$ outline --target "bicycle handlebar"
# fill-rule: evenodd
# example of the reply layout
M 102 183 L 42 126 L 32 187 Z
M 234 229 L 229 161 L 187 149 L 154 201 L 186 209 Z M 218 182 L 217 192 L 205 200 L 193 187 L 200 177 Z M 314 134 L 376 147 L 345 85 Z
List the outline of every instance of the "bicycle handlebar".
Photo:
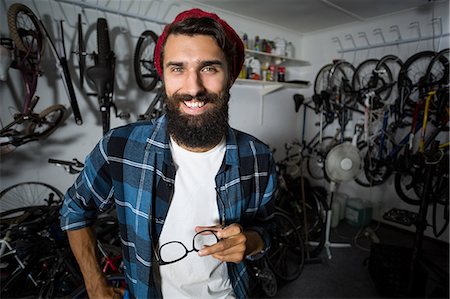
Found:
M 76 174 L 79 173 L 84 166 L 84 164 L 75 158 L 71 161 L 54 159 L 50 158 L 48 159 L 48 163 L 54 164 L 57 166 L 62 166 L 68 172 L 72 174 Z

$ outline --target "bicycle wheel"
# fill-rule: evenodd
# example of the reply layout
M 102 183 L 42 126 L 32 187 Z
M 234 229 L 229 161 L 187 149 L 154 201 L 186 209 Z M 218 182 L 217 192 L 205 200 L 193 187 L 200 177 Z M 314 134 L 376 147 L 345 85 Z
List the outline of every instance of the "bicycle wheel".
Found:
M 82 275 L 77 263 L 71 252 L 60 248 L 59 248 L 53 253 L 45 255 L 39 259 L 39 263 L 43 264 L 37 270 L 35 274 L 36 276 L 42 284 L 37 297 L 40 298 L 65 298 L 83 283 Z
M 258 278 L 260 281 L 261 287 L 264 293 L 267 297 L 274 297 L 276 294 L 278 290 L 278 286 L 275 274 L 270 270 L 271 269 L 266 267 L 258 274 Z
M 98 58 L 98 64 L 101 65 L 105 65 L 110 67 L 111 57 L 112 54 L 111 51 L 109 35 L 109 31 L 106 19 L 100 17 L 97 21 L 97 36 Z
M 342 104 L 352 105 L 356 102 L 356 98 L 353 94 L 352 79 L 355 72 L 355 67 L 350 63 L 346 61 L 341 61 L 335 64 L 334 64 L 329 73 L 329 89 L 332 93 L 331 101 Z
M 8 25 L 11 37 L 14 41 L 18 49 L 23 52 L 32 54 L 33 56 L 42 55 L 44 48 L 43 35 L 40 29 L 39 23 L 37 18 L 30 8 L 20 3 L 14 3 L 9 7 L 7 15 L 8 21 Z
M 322 90 L 323 91 L 328 89 L 329 84 L 329 73 L 333 65 L 334 64 L 327 64 L 320 69 L 316 76 L 314 83 L 314 93 L 318 95 L 320 95 Z
M 363 165 L 362 170 L 359 171 L 354 180 L 359 185 L 365 187 L 371 187 L 372 185 L 371 181 L 367 178 L 364 168 L 364 166 Z M 363 141 L 358 143 L 358 148 L 361 157 L 366 157 L 368 149 L 368 146 L 366 142 Z M 364 158 L 363 161 L 364 163 Z
M 430 62 L 427 68 L 426 75 L 427 79 L 427 83 L 430 87 L 434 85 L 441 85 L 449 83 L 449 50 L 448 48 L 441 51 L 434 56 Z
M 101 112 L 102 126 L 103 134 L 105 134 L 109 131 L 110 127 L 110 108 L 105 108 L 105 110 Z
M 9 187 L 0 192 L 0 213 L 19 208 L 33 206 L 45 206 L 49 204 L 51 199 L 53 203 L 58 203 L 62 201 L 63 197 L 63 193 L 56 188 L 48 184 L 40 182 L 22 182 Z M 9 215 L 9 217 L 13 217 L 13 215 Z
M 80 88 L 83 89 L 84 85 L 84 74 L 86 66 L 86 52 L 84 43 L 84 39 L 82 25 L 82 15 L 78 13 L 78 25 L 77 23 L 78 31 L 78 58 L 79 70 Z
M 308 233 L 308 241 L 305 247 L 305 251 L 308 251 L 310 259 L 316 257 L 322 252 L 325 244 L 325 237 L 326 215 L 328 209 L 327 196 L 328 193 L 325 188 L 319 186 L 315 186 L 310 190 L 311 197 L 306 199 L 306 210 L 303 214 L 307 217 Z M 301 235 L 303 240 L 306 240 L 303 223 L 301 229 Z
M 390 96 L 386 100 L 386 104 L 391 105 L 395 103 L 399 97 L 398 82 L 398 78 L 400 71 L 403 66 L 403 61 L 398 57 L 394 55 L 386 55 L 379 60 L 375 69 L 376 72 L 383 71 L 385 65 L 389 69 L 392 76 L 392 83 L 396 82 L 390 89 Z
M 126 285 L 126 281 L 124 276 L 122 275 L 110 275 L 112 276 L 107 276 L 106 278 L 109 284 L 114 287 L 122 287 Z M 88 298 L 87 292 L 85 286 L 83 286 L 85 285 L 81 286 L 70 294 L 67 298 L 79 299 L 84 298 Z
M 352 80 L 352 88 L 360 94 L 357 99 L 360 104 L 364 106 L 364 95 L 372 91 L 381 90 L 376 94 L 372 104 L 373 109 L 382 108 L 389 97 L 393 87 L 388 85 L 393 81 L 392 73 L 389 68 L 384 64 L 378 65 L 378 59 L 368 59 L 359 64 L 354 73 Z
M 384 184 L 391 175 L 393 171 L 393 161 L 384 157 L 392 150 L 393 146 L 389 139 L 385 138 L 383 146 L 381 143 L 380 138 L 378 138 L 366 149 L 361 149 L 366 153 L 363 159 L 363 167 L 366 179 L 369 183 L 369 186 L 374 186 Z
M 400 95 L 402 95 L 400 107 L 400 112 L 403 116 L 405 110 L 412 110 L 418 100 L 426 93 L 427 73 L 427 69 L 430 62 L 435 55 L 435 51 L 424 51 L 415 54 L 408 58 L 403 65 L 400 71 L 398 79 L 398 86 Z
M 27 134 L 39 138 L 44 138 L 48 136 L 54 132 L 62 123 L 67 110 L 63 105 L 57 104 L 48 107 L 41 112 L 36 120 L 32 120 L 29 124 L 26 131 Z
M 154 63 L 154 52 L 158 37 L 154 32 L 150 30 L 145 30 L 141 35 L 138 40 L 135 51 L 134 56 L 134 69 L 136 81 L 138 85 L 142 90 L 146 91 L 150 91 L 154 89 L 158 81 L 158 75 Z
M 394 184 L 396 192 L 400 199 L 409 204 L 414 205 L 420 205 L 421 199 L 416 193 L 416 188 L 414 188 L 414 185 L 419 183 L 418 180 L 418 170 L 414 170 L 412 167 L 411 171 L 396 172 L 395 177 Z
M 294 224 L 286 214 L 280 212 L 276 212 L 267 219 L 275 225 L 271 233 L 272 238 L 270 247 L 267 253 L 268 260 L 268 264 L 270 268 L 279 279 L 286 281 L 292 281 L 299 277 L 303 269 L 304 263 L 304 251 L 303 242 Z
M 99 97 L 101 116 L 102 122 L 103 134 L 110 130 L 110 110 L 113 105 L 112 100 L 112 96 L 114 84 L 114 54 L 111 50 L 109 35 L 109 31 L 106 19 L 100 17 L 97 21 L 97 44 L 98 50 L 97 61 L 97 65 L 108 68 L 111 72 L 109 80 L 107 80 L 105 85 L 105 89 L 100 88 Z
M 49 238 L 42 237 L 36 234 L 25 234 L 11 241 L 10 245 L 14 249 L 10 254 L 8 253 L 2 256 L 2 279 L 0 287 L 2 298 L 44 298 L 38 296 L 44 281 L 51 279 L 48 277 L 43 277 L 44 271 L 48 273 L 45 262 L 41 263 L 41 257 L 48 254 L 52 249 L 52 243 Z M 19 261 L 23 266 L 19 265 Z

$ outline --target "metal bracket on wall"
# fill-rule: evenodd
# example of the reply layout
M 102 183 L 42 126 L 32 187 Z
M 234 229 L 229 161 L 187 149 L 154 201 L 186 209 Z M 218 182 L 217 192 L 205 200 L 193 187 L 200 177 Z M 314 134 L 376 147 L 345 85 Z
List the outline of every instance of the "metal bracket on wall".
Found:
M 435 39 L 439 39 L 438 48 L 440 47 L 440 42 L 441 38 L 446 37 L 450 35 L 450 33 L 443 33 L 442 18 L 433 18 L 431 23 L 433 30 L 433 36 L 422 36 L 419 22 L 412 22 L 408 28 L 416 28 L 417 30 L 418 36 L 414 38 L 403 39 L 398 25 L 394 25 L 390 26 L 390 32 L 396 33 L 396 40 L 392 41 L 386 41 L 383 32 L 381 28 L 377 28 L 373 30 L 373 35 L 379 35 L 382 41 L 381 43 L 370 44 L 366 34 L 363 32 L 359 32 L 359 36 L 365 38 L 367 45 L 363 46 L 356 46 L 353 38 L 351 34 L 345 35 L 345 39 L 351 41 L 352 47 L 347 49 L 343 48 L 342 44 L 339 37 L 332 37 L 332 42 L 338 44 L 338 48 L 337 53 L 343 53 L 352 52 L 396 45 L 418 42 L 425 40 Z M 435 34 L 437 30 L 440 34 Z M 435 30 L 435 25 L 437 27 Z
M 165 25 L 168 23 L 164 20 L 171 8 L 175 6 L 179 6 L 179 3 L 171 3 L 164 14 L 163 18 L 161 19 L 152 18 L 145 16 L 133 13 L 126 11 L 119 11 L 119 9 L 110 8 L 106 6 L 102 6 L 98 4 L 89 3 L 85 1 L 75 0 L 53 0 L 58 2 L 63 3 L 69 4 L 81 7 L 83 9 L 92 9 L 105 12 L 119 15 L 123 17 L 128 17 L 136 19 L 143 21 L 155 23 L 161 25 Z

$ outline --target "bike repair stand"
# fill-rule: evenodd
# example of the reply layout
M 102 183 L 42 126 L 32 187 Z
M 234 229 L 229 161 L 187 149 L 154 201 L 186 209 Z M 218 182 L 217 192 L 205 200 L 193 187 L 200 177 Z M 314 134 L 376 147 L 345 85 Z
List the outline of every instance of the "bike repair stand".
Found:
M 433 177 L 436 172 L 436 168 L 439 167 L 439 163 L 442 159 L 444 155 L 442 151 L 439 150 L 439 141 L 434 141 L 431 145 L 429 150 L 425 152 L 425 178 L 424 187 L 422 193 L 420 206 L 416 222 L 415 221 L 416 229 L 415 238 L 412 253 L 409 270 L 407 293 L 408 296 L 412 296 L 416 294 L 420 284 L 425 284 L 426 282 L 420 280 L 420 267 L 424 264 L 422 260 L 424 257 L 421 253 L 424 236 L 424 233 L 428 225 L 427 219 L 428 209 L 431 200 L 433 200 Z
M 328 259 L 331 259 L 332 257 L 331 251 L 330 247 L 337 248 L 350 248 L 352 244 L 348 243 L 334 243 L 330 242 L 331 221 L 332 213 L 332 205 L 334 200 L 336 189 L 336 184 L 333 180 L 330 184 L 330 197 L 329 206 L 327 211 L 326 220 L 325 241 L 324 247 L 327 253 Z

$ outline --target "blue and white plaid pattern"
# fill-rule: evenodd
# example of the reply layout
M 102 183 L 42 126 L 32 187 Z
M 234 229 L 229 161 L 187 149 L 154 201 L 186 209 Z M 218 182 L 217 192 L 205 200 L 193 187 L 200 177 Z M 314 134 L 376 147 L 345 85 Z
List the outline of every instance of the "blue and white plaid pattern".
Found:
M 61 226 L 63 230 L 73 230 L 93 225 L 97 214 L 108 209 L 115 203 L 120 229 L 126 277 L 130 295 L 137 298 L 156 298 L 161 296 L 152 275 L 152 247 L 151 240 L 157 240 L 162 228 L 174 190 L 175 169 L 169 146 L 169 137 L 166 132 L 166 119 L 164 115 L 153 124 L 145 122 L 135 123 L 111 130 L 97 145 L 86 159 L 84 168 L 71 188 L 67 191 L 61 212 Z M 263 225 L 256 218 L 269 216 L 273 209 L 272 196 L 276 186 L 276 176 L 272 154 L 266 145 L 255 138 L 232 128 L 228 128 L 224 161 L 216 177 L 216 186 L 219 211 L 223 225 L 239 222 L 245 229 L 253 229 L 259 232 L 268 247 L 269 239 Z M 239 298 L 248 298 L 250 276 L 244 262 L 226 264 L 235 294 Z M 156 224 L 156 238 L 152 237 L 151 220 Z

